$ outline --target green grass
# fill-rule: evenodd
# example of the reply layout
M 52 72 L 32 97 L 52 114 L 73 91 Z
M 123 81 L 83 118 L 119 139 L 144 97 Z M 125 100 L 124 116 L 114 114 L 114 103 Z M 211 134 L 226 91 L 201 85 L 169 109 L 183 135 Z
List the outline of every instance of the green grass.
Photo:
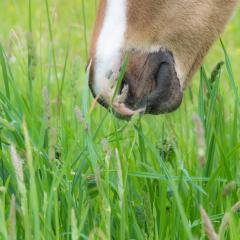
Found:
M 162 239 L 208 239 L 207 230 L 213 231 L 209 219 L 220 239 L 240 239 L 240 216 L 237 203 L 240 199 L 240 98 L 239 93 L 240 31 L 239 27 L 240 12 L 233 18 L 222 38 L 222 42 L 217 42 L 206 59 L 204 66 L 196 75 L 192 85 L 185 93 L 184 102 L 179 110 L 171 115 L 135 117 L 129 122 L 117 120 L 98 105 L 91 114 L 89 111 L 92 101 L 88 88 L 86 72 L 87 52 L 97 1 L 93 0 L 49 0 L 41 1 L 5 0 L 0 2 L 1 15 L 0 20 L 0 190 L 0 239 Z M 202 209 L 203 220 L 200 213 L 201 205 L 206 210 L 207 217 Z M 218 64 L 222 60 L 224 65 Z

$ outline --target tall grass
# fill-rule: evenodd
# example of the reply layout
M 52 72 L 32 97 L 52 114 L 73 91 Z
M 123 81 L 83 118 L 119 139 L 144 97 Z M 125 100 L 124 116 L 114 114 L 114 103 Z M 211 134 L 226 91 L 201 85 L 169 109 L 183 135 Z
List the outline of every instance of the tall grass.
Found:
M 99 106 L 91 111 L 92 100 L 88 88 L 88 74 L 84 70 L 87 59 L 87 45 L 96 5 L 96 1 L 74 1 L 61 5 L 60 1 L 50 1 L 46 0 L 42 3 L 29 0 L 28 5 L 16 1 L 0 3 L 0 7 L 4 7 L 7 14 L 2 30 L 7 32 L 16 23 L 12 11 L 17 15 L 17 22 L 13 47 L 9 48 L 7 36 L 0 37 L 0 205 L 0 239 L 230 239 L 234 240 L 239 239 L 240 233 L 239 199 L 240 175 L 239 155 L 240 151 L 240 116 L 239 73 L 232 68 L 231 58 L 235 54 L 228 55 L 228 44 L 224 40 L 216 48 L 222 52 L 224 64 L 214 57 L 216 65 L 210 72 L 209 64 L 202 67 L 189 94 L 185 92 L 185 98 L 181 109 L 170 115 L 156 117 L 148 116 L 136 116 L 129 122 L 119 120 Z M 25 12 L 27 17 L 28 27 L 21 17 Z M 235 31 L 229 32 L 234 40 Z

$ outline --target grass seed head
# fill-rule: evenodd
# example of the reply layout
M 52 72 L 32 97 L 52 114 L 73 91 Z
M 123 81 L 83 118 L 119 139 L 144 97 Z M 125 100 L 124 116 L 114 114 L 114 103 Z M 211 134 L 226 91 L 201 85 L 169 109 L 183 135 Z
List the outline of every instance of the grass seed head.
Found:
M 11 196 L 10 214 L 10 220 L 9 231 L 10 239 L 12 240 L 16 240 L 16 199 L 14 195 Z
M 206 234 L 209 240 L 219 240 L 219 238 L 215 231 L 211 221 L 207 213 L 203 207 L 200 207 L 200 212 L 202 217 L 203 223 L 204 221 L 204 226 Z
M 231 214 L 233 214 L 237 213 L 240 209 L 240 201 L 238 202 L 232 207 L 230 212 L 225 213 L 223 218 L 222 219 L 221 224 L 219 230 L 219 235 L 222 236 L 224 235 L 224 233 L 228 226 L 230 222 Z
M 238 202 L 233 206 L 231 210 L 233 213 L 237 213 L 240 209 L 240 201 Z
M 84 125 L 85 130 L 88 130 L 89 128 L 84 116 L 81 111 L 79 107 L 77 105 L 75 108 L 75 112 L 77 119 L 79 122 L 80 123 Z
M 197 114 L 194 114 L 193 118 L 195 125 L 196 137 L 198 148 L 198 156 L 200 163 L 201 166 L 204 167 L 206 163 L 205 154 L 206 148 L 205 137 L 205 133 L 204 128 L 202 122 L 200 118 Z
M 232 193 L 235 189 L 236 191 L 236 188 L 237 186 L 235 181 L 232 181 L 228 183 L 224 188 L 222 194 L 223 197 L 225 197 Z
M 12 145 L 11 148 L 11 156 L 13 165 L 15 170 L 16 176 L 18 181 L 23 182 L 24 180 L 23 174 L 23 170 L 22 163 L 17 154 L 15 146 Z

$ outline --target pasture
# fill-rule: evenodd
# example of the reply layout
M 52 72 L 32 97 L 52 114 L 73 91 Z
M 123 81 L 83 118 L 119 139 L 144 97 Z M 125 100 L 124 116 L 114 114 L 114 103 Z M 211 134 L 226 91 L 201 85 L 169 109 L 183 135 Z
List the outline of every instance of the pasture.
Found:
M 57 0 L 1 0 L 0 5 L 0 197 L 0 239 L 74 239 L 167 239 L 171 240 L 200 239 L 240 239 L 240 73 L 240 13 L 239 8 L 221 38 L 215 44 L 205 60 L 202 69 L 198 71 L 189 87 L 185 90 L 184 100 L 180 109 L 171 114 L 156 116 L 135 116 L 129 122 L 116 119 L 113 115 L 99 105 L 92 107 L 93 99 L 88 88 L 88 78 L 85 68 L 87 63 L 89 43 L 97 5 L 97 0 L 73 0 L 69 1 Z

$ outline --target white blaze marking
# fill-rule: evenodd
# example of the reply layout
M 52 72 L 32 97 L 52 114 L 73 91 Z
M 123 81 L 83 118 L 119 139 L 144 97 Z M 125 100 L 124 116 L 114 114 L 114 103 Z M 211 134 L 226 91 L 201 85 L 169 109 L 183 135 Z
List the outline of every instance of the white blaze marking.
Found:
M 93 85 L 94 90 L 97 95 L 102 92 L 105 87 L 105 89 L 110 86 L 110 82 L 107 80 L 107 76 L 110 71 L 115 69 L 120 63 L 121 55 L 120 51 L 123 46 L 124 42 L 124 36 L 126 29 L 126 0 L 106 0 L 107 2 L 106 8 L 105 15 L 102 28 L 99 37 L 97 41 L 96 52 L 96 58 L 94 86 Z

